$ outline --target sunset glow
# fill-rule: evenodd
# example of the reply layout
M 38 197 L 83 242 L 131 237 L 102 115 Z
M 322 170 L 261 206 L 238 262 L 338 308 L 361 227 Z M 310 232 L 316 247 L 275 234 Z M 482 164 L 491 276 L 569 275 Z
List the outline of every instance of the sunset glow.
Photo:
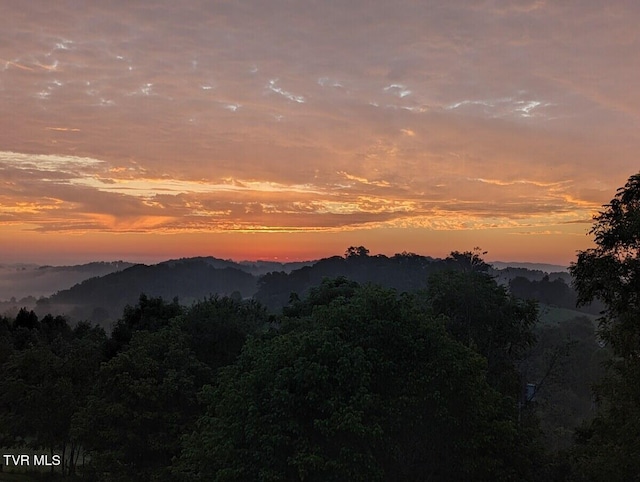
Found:
M 634 85 L 640 71 L 640 3 L 512 1 L 506 2 L 271 2 L 54 2 L 39 0 L 27 2 L 10 1 L 3 7 L 0 69 L 0 262 L 69 263 L 116 259 L 150 262 L 185 256 L 210 256 L 239 259 L 311 259 L 343 253 L 349 245 L 366 245 L 373 254 L 410 251 L 435 257 L 481 245 L 490 259 L 570 263 L 578 250 L 588 248 L 592 217 L 640 167 L 640 95 Z

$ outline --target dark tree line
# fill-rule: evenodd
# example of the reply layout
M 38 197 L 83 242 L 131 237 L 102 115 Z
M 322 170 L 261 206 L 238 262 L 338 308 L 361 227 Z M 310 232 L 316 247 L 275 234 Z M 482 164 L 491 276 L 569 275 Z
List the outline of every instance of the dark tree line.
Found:
M 79 323 L 72 329 L 62 317 L 48 315 L 39 320 L 34 312 L 22 309 L 13 321 L 3 319 L 0 336 L 0 445 L 6 447 L 25 447 L 59 453 L 62 457 L 61 472 L 73 475 L 80 455 L 81 443 L 73 432 L 73 419 L 78 410 L 85 404 L 104 356 L 104 349 L 107 338 L 103 329 L 86 323 Z
M 61 455 L 63 463 L 59 468 L 52 468 L 64 475 L 74 475 L 79 460 L 90 460 L 82 470 L 83 475 L 99 480 L 173 480 L 168 467 L 180 452 L 181 438 L 199 413 L 198 393 L 204 384 L 213 382 L 216 369 L 233 361 L 244 344 L 247 335 L 261 329 L 266 322 L 266 311 L 255 302 L 213 297 L 184 308 L 175 299 L 171 302 L 142 295 L 136 305 L 127 307 L 108 337 L 100 327 L 81 322 L 72 329 L 63 317 L 45 316 L 41 321 L 33 311 L 21 310 L 13 321 L 2 317 L 0 327 L 0 446 L 38 450 Z

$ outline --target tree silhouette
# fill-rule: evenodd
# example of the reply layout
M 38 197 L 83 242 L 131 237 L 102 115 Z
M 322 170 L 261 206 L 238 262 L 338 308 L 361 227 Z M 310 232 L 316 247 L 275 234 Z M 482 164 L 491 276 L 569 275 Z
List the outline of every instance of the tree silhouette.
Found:
M 640 471 L 640 456 L 638 441 L 640 430 L 640 172 L 630 177 L 625 186 L 619 189 L 614 197 L 594 219 L 595 223 L 589 234 L 594 234 L 596 247 L 579 252 L 577 261 L 570 268 L 578 294 L 578 303 L 588 303 L 595 299 L 603 302 L 606 307 L 599 321 L 599 335 L 614 352 L 605 380 L 597 388 L 599 411 L 592 423 L 584 427 L 579 433 L 580 446 L 576 453 L 577 467 L 585 474 L 586 480 L 636 480 Z
M 365 257 L 369 255 L 369 250 L 363 246 L 357 246 L 359 247 L 350 246 L 345 252 L 345 258 L 361 257 Z

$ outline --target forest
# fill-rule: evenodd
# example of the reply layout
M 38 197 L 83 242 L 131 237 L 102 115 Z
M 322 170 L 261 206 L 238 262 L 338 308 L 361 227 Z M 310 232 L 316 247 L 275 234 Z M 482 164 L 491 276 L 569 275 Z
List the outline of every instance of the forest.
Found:
M 137 293 L 109 329 L 89 317 L 73 322 L 60 314 L 39 314 L 27 308 L 0 318 L 0 445 L 4 454 L 45 454 L 59 457 L 60 463 L 37 471 L 10 463 L 14 459 L 3 457 L 0 477 L 9 480 L 182 481 L 409 481 L 499 480 L 610 481 L 637 480 L 640 473 L 640 212 L 640 176 L 634 174 L 595 218 L 591 232 L 596 247 L 580 252 L 570 268 L 570 284 L 561 277 L 518 278 L 499 284 L 481 249 L 454 253 L 437 263 L 407 252 L 392 258 L 372 257 L 363 246 L 348 248 L 343 257 L 328 258 L 320 268 L 303 267 L 290 273 L 272 272 L 260 277 L 253 297 L 236 290 L 220 290 L 218 295 L 201 293 L 193 300 Z M 251 280 L 225 268 L 209 267 L 211 276 L 222 270 L 251 290 Z M 351 266 L 354 276 L 336 275 L 329 266 Z M 572 316 L 557 320 L 548 314 L 571 311 Z

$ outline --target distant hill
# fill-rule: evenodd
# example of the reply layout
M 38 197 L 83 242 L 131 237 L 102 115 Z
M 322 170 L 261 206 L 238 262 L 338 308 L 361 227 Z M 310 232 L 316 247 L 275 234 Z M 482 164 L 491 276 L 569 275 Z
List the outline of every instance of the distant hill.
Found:
M 570 285 L 572 281 L 570 274 L 566 271 L 554 272 L 548 272 L 540 270 L 534 270 L 521 267 L 511 267 L 509 266 L 499 269 L 494 266 L 488 271 L 496 280 L 500 284 L 505 285 L 509 285 L 512 280 L 519 277 L 525 278 L 531 281 L 540 281 L 547 276 L 552 282 L 559 278 L 568 285 Z
M 190 259 L 173 260 L 153 265 L 135 265 L 121 271 L 86 280 L 68 289 L 60 291 L 45 300 L 39 300 L 37 310 L 38 314 L 49 312 L 68 315 L 74 319 L 89 319 L 95 322 L 102 323 L 118 319 L 126 305 L 135 305 L 141 293 L 171 299 L 177 296 L 184 305 L 212 295 L 231 295 L 235 293 L 242 297 L 251 297 L 256 290 L 256 277 L 235 267 L 235 263 L 211 258 L 192 258 Z
M 276 271 L 283 271 L 287 273 L 297 269 L 315 264 L 318 261 L 287 262 L 285 263 L 259 260 L 255 261 L 244 261 L 236 262 L 232 260 L 225 260 L 213 257 L 193 257 L 191 258 L 183 258 L 175 260 L 169 260 L 158 264 L 171 264 L 187 260 L 193 261 L 197 260 L 215 268 L 232 268 L 239 269 L 255 276 L 259 276 Z
M 292 292 L 302 298 L 308 293 L 309 289 L 320 284 L 324 278 L 333 278 L 342 276 L 361 283 L 372 283 L 396 289 L 400 292 L 418 290 L 426 287 L 428 278 L 431 273 L 447 266 L 446 261 L 409 253 L 403 253 L 388 257 L 384 255 L 366 256 L 350 256 L 346 257 L 336 256 L 319 260 L 315 264 L 294 270 L 289 273 L 281 272 L 272 272 L 261 277 L 258 283 L 259 288 L 254 298 L 265 305 L 268 309 L 276 311 L 287 304 Z
M 240 268 L 256 276 L 260 276 L 272 272 L 284 272 L 288 273 L 301 268 L 315 264 L 319 260 L 295 262 L 288 262 L 284 263 L 271 261 L 256 260 L 258 261 L 243 261 L 239 262 Z
M 563 278 L 559 277 L 552 279 L 551 275 L 546 275 L 540 280 L 528 278 L 524 276 L 517 276 L 509 281 L 509 287 L 510 291 L 514 296 L 525 299 L 533 299 L 537 301 L 542 305 L 573 310 L 593 315 L 599 315 L 601 311 L 605 308 L 603 304 L 596 300 L 589 305 L 577 307 L 577 294 L 569 282 L 568 284 Z
M 292 294 L 303 297 L 308 293 L 309 289 L 320 284 L 323 278 L 343 276 L 360 283 L 372 283 L 408 292 L 426 288 L 429 276 L 436 271 L 454 267 L 451 260 L 436 259 L 409 253 L 403 253 L 388 257 L 383 255 L 335 257 L 323 259 L 311 266 L 307 266 L 289 273 L 273 272 L 261 277 L 258 283 L 259 288 L 254 297 L 274 312 L 287 304 Z M 498 263 L 488 263 L 492 266 L 487 272 L 499 283 L 511 290 L 513 294 L 524 299 L 533 299 L 542 303 L 591 314 L 598 313 L 602 308 L 598 305 L 576 308 L 577 297 L 571 285 L 571 278 L 565 267 L 561 266 L 535 263 Z M 536 268 L 544 268 L 550 271 L 543 271 Z
M 312 287 L 317 285 L 326 277 L 344 276 L 362 283 L 372 282 L 404 291 L 412 291 L 426 287 L 427 276 L 436 269 L 443 269 L 445 261 L 412 254 L 401 254 L 389 258 L 383 255 L 373 256 L 332 257 L 317 261 L 286 263 L 263 261 L 237 263 L 233 261 L 207 257 L 187 258 L 170 260 L 154 265 L 135 265 L 121 271 L 85 280 L 67 289 L 61 290 L 48 298 L 38 301 L 36 312 L 42 316 L 48 312 L 70 316 L 73 320 L 88 319 L 105 325 L 119 318 L 125 305 L 135 305 L 141 293 L 171 299 L 177 296 L 183 305 L 213 295 L 235 295 L 245 297 L 253 297 L 275 311 L 286 305 L 292 292 L 303 295 Z
M 47 298 L 38 301 L 36 312 L 41 316 L 48 313 L 69 315 L 72 320 L 88 319 L 106 325 L 120 317 L 125 306 L 136 304 L 141 293 L 171 299 L 177 296 L 183 305 L 213 295 L 233 295 L 245 298 L 252 297 L 275 313 L 288 304 L 291 296 L 304 297 L 312 287 L 318 286 L 324 278 L 345 277 L 363 284 L 372 283 L 395 289 L 399 292 L 411 292 L 426 288 L 429 276 L 436 271 L 456 267 L 453 260 L 437 259 L 410 253 L 397 254 L 393 256 L 360 254 L 355 251 L 344 256 L 335 256 L 315 261 L 287 263 L 268 261 L 249 261 L 237 262 L 210 257 L 174 259 L 153 265 L 127 265 L 125 269 L 112 272 L 84 280 Z M 545 264 L 495 262 L 488 273 L 519 297 L 535 299 L 549 305 L 575 310 L 575 294 L 571 286 L 571 278 L 563 267 Z M 47 272 L 65 272 L 66 268 L 44 267 Z M 550 273 L 537 269 L 530 269 L 522 266 L 562 270 Z M 579 311 L 595 312 L 596 306 Z M 86 273 L 94 272 L 87 266 Z
M 540 263 L 524 262 L 512 262 L 494 261 L 489 263 L 496 269 L 515 268 L 520 268 L 529 270 L 534 271 L 541 271 L 547 273 L 568 272 L 568 266 Z
M 100 276 L 125 269 L 134 264 L 121 261 L 111 262 L 94 262 L 86 264 L 67 266 L 40 266 L 32 264 L 0 264 L 0 301 L 10 301 L 12 297 L 18 300 L 30 296 L 36 298 L 43 296 L 48 296 L 56 292 L 93 277 Z

